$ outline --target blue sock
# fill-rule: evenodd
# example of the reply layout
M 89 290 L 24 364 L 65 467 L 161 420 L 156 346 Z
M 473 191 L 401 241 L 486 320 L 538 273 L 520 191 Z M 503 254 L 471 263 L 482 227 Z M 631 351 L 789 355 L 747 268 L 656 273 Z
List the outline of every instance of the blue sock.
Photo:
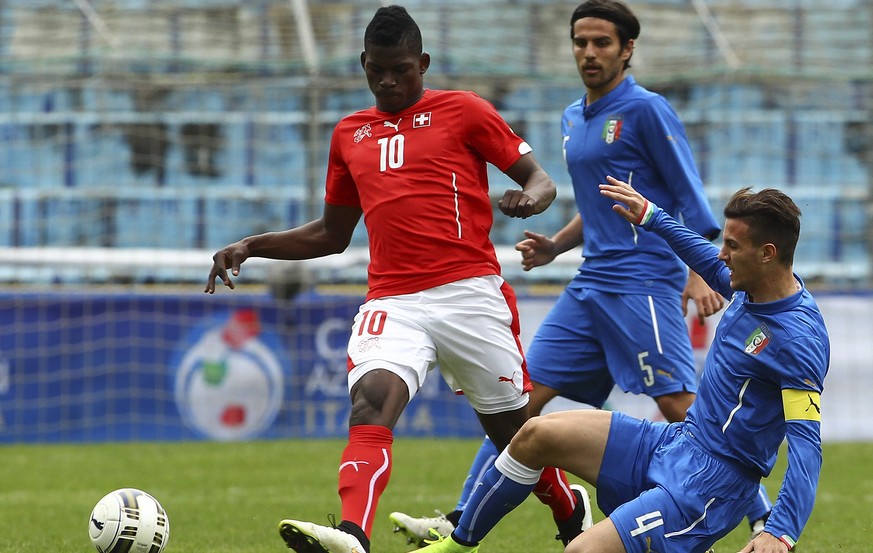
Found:
M 467 504 L 471 494 L 476 484 L 480 481 L 484 474 L 493 464 L 499 453 L 496 447 L 487 435 L 481 445 L 476 455 L 470 468 L 455 509 L 457 511 L 463 511 Z
M 539 480 L 543 469 L 535 470 L 524 466 L 509 455 L 508 450 L 504 450 L 498 457 L 494 464 L 484 475 L 480 482 L 475 488 L 453 534 L 456 540 L 467 545 L 478 544 L 503 517 L 524 501 Z
M 753 504 L 747 516 L 748 520 L 750 523 L 763 518 L 772 510 L 772 503 L 769 498 L 768 494 L 763 484 L 759 484 L 759 491 Z

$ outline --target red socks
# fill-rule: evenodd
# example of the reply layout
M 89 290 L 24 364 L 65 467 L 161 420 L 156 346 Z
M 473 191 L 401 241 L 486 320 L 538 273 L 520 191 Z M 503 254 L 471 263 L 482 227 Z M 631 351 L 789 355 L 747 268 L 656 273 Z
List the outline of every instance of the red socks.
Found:
M 368 537 L 371 535 L 372 527 L 378 501 L 388 482 L 391 470 L 391 446 L 394 438 L 391 429 L 382 426 L 368 425 L 360 425 L 349 428 L 349 441 L 343 453 L 339 470 L 338 492 L 342 502 L 342 520 L 355 523 L 362 528 Z
M 553 467 L 545 467 L 542 474 L 533 491 L 534 495 L 544 504 L 550 507 L 553 513 L 553 518 L 557 521 L 566 521 L 572 516 L 576 502 L 575 496 L 570 488 L 565 472 Z
M 338 492 L 342 503 L 342 520 L 352 522 L 360 526 L 369 538 L 371 534 L 378 501 L 386 486 L 390 477 L 392 460 L 391 453 L 394 433 L 387 427 L 371 425 L 358 425 L 350 428 L 348 443 L 343 453 L 339 470 Z M 555 521 L 564 521 L 572 516 L 576 502 L 564 472 L 552 467 L 546 467 L 534 489 L 534 493 L 540 501 L 550 507 Z

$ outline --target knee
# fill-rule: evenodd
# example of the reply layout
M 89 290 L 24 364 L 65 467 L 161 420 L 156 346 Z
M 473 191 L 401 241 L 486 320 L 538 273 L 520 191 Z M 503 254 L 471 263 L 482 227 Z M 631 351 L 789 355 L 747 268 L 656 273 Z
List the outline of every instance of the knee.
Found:
M 351 398 L 352 405 L 349 421 L 351 425 L 378 425 L 393 428 L 409 401 L 409 392 L 404 381 L 396 375 L 385 371 L 375 371 L 360 380 L 352 389 Z
M 526 422 L 516 434 L 513 438 L 510 445 L 510 452 L 515 459 L 530 467 L 540 467 L 546 465 L 542 461 L 541 456 L 542 452 L 549 447 L 549 439 L 548 422 L 542 417 L 533 417 Z

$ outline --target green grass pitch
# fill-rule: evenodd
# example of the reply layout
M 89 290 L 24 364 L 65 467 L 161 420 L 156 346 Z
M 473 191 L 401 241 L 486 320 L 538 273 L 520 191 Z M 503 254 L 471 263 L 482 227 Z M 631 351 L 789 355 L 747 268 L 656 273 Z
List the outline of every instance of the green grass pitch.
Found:
M 120 487 L 137 487 L 152 493 L 167 510 L 172 528 L 167 553 L 287 552 L 276 530 L 280 518 L 295 518 L 328 524 L 328 513 L 340 514 L 335 475 L 344 442 L 337 440 L 290 441 L 143 443 L 68 445 L 0 445 L 0 552 L 13 553 L 61 551 L 75 553 L 94 552 L 88 538 L 87 523 L 91 508 L 105 493 Z M 471 440 L 400 439 L 395 442 L 393 477 L 379 505 L 374 528 L 372 553 L 401 553 L 409 550 L 398 535 L 393 535 L 387 516 L 393 509 L 428 516 L 436 509 L 450 511 L 478 443 Z M 825 444 L 825 461 L 815 509 L 797 551 L 812 553 L 869 551 L 873 508 L 873 443 Z M 482 544 L 481 552 L 561 552 L 560 544 L 552 539 L 555 531 L 549 512 L 532 497 L 501 522 Z M 745 523 L 716 545 L 716 553 L 736 553 L 744 544 L 749 532 Z M 784 470 L 784 461 L 766 483 L 774 499 Z M 595 522 L 603 517 L 596 511 Z

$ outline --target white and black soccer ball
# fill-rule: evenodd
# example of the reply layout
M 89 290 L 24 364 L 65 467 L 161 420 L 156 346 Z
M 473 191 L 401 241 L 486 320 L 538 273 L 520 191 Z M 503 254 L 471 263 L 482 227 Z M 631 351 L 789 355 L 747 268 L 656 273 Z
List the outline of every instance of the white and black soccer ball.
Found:
M 169 520 L 164 509 L 154 497 L 143 491 L 132 488 L 122 488 L 109 493 L 98 502 L 92 511 L 89 522 L 89 532 L 92 543 L 100 553 L 160 553 L 166 547 L 169 537 Z

